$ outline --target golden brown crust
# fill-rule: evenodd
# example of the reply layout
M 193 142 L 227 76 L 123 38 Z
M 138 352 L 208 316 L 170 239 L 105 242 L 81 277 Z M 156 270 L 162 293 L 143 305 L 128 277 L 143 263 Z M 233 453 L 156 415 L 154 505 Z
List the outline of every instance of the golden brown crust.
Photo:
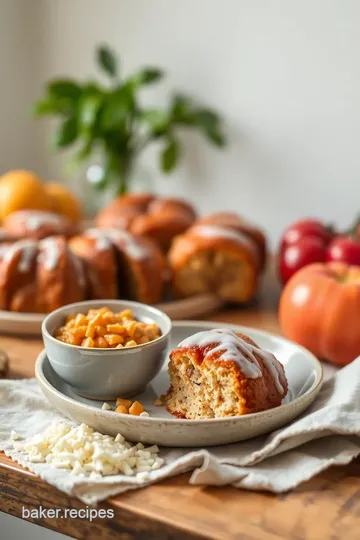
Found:
M 135 207 L 127 206 L 120 205 L 118 200 L 115 200 L 98 213 L 96 220 L 97 227 L 104 228 L 116 228 L 124 230 L 129 230 L 131 224 L 136 217 L 141 216 L 141 211 Z
M 222 351 L 218 350 L 211 354 L 211 350 L 216 348 L 220 344 L 214 339 L 214 343 L 205 347 L 193 346 L 174 349 L 170 354 L 169 371 L 171 384 L 166 399 L 169 412 L 180 418 L 207 418 L 240 415 L 258 412 L 279 406 L 289 390 L 284 370 L 281 364 L 275 359 L 278 365 L 280 377 L 280 382 L 283 390 L 280 394 L 274 379 L 260 355 L 255 352 L 254 354 L 261 369 L 262 376 L 255 378 L 247 378 L 241 370 L 240 366 L 234 361 L 225 361 L 220 358 Z M 194 385 L 206 385 L 208 380 L 212 380 L 211 396 L 218 394 L 217 399 L 206 402 L 203 398 L 194 408 L 194 399 L 187 400 L 183 393 L 183 389 L 187 387 L 187 392 L 191 395 Z M 240 338 L 255 347 L 260 347 L 246 335 L 238 334 Z M 226 405 L 226 396 L 232 397 Z M 186 361 L 186 370 L 182 369 Z M 208 376 L 202 379 L 202 373 Z
M 215 234 L 205 235 L 201 234 L 200 227 L 194 226 L 185 233 L 175 238 L 168 255 L 169 262 L 173 277 L 173 287 L 176 294 L 181 297 L 191 296 L 195 294 L 210 292 L 216 292 L 224 300 L 236 302 L 246 302 L 252 298 L 256 290 L 259 271 L 258 258 L 256 247 L 252 240 L 247 237 L 232 238 L 227 235 L 226 229 L 217 227 Z
M 36 282 L 36 263 L 38 252 L 37 242 L 28 240 L 10 244 L 4 244 L 1 246 L 0 275 L 0 309 L 21 311 L 24 303 L 23 297 L 28 296 L 24 291 L 28 290 L 30 285 Z
M 0 246 L 0 309 L 23 312 L 47 313 L 63 305 L 85 299 L 85 288 L 84 272 L 80 261 L 67 249 L 65 237 L 50 237 L 45 240 L 38 242 L 34 240 L 25 240 L 16 242 L 10 245 L 4 244 Z M 49 260 L 49 253 L 53 261 Z
M 188 229 L 191 225 L 193 220 L 186 212 L 182 213 L 166 211 L 156 214 L 141 215 L 134 219 L 130 227 L 131 232 L 137 235 L 149 238 L 155 241 L 165 253 L 168 251 L 174 238 Z
M 79 257 L 84 261 L 87 272 L 89 284 L 89 297 L 92 299 L 114 299 L 118 297 L 118 287 L 117 264 L 116 251 L 112 244 L 104 245 L 99 250 L 97 238 L 86 236 L 86 233 L 72 238 L 69 242 L 69 247 L 73 253 Z
M 15 239 L 22 239 L 26 238 L 39 240 L 49 236 L 58 235 L 70 236 L 76 232 L 75 226 L 71 224 L 69 220 L 64 216 L 50 212 L 39 211 L 35 210 L 22 210 L 12 213 L 5 218 L 3 223 L 4 231 L 11 237 Z
M 39 243 L 39 255 L 37 261 L 37 307 L 36 311 L 47 313 L 64 305 L 85 300 L 86 290 L 86 280 L 83 266 L 80 260 L 69 249 L 64 237 L 58 236 L 45 239 Z M 49 242 L 53 243 L 57 253 L 53 260 L 49 260 Z M 51 245 L 51 252 L 53 248 Z
M 259 257 L 260 269 L 263 270 L 266 264 L 267 248 L 267 244 L 265 234 L 261 229 L 250 224 L 243 218 L 236 213 L 228 212 L 218 212 L 199 218 L 193 225 L 216 225 L 231 229 L 239 232 L 245 234 L 254 241 L 258 248 L 259 252 Z
M 139 257 L 133 257 L 131 253 L 126 248 L 122 240 L 114 238 L 112 240 L 120 255 L 120 279 L 123 283 L 123 289 L 119 291 L 127 298 L 141 302 L 151 304 L 159 302 L 161 299 L 165 283 L 164 274 L 166 267 L 166 263 L 161 251 L 157 245 L 149 239 L 142 237 L 138 237 L 134 235 L 130 235 L 142 255 Z
M 0 227 L 0 245 L 6 243 L 10 243 L 15 241 L 16 239 L 11 235 L 2 227 Z
M 165 212 L 168 213 L 176 213 L 184 215 L 186 214 L 191 222 L 195 220 L 197 216 L 195 210 L 191 204 L 184 200 L 179 198 L 159 198 L 152 201 L 148 208 L 148 212 L 150 215 L 154 215 Z
M 167 251 L 174 237 L 189 228 L 194 221 L 196 214 L 192 206 L 184 200 L 175 198 L 156 198 L 152 195 L 147 193 L 140 193 L 126 195 L 118 198 L 105 207 L 98 215 L 96 220 L 97 226 L 102 227 L 118 228 L 127 230 L 134 234 L 148 237 L 158 243 L 163 251 Z
M 72 238 L 69 243 L 70 249 L 85 261 L 91 288 L 89 292 L 91 298 L 123 298 L 151 304 L 161 300 L 165 282 L 166 261 L 159 247 L 149 239 L 137 236 L 125 231 L 98 228 L 85 231 L 82 235 Z

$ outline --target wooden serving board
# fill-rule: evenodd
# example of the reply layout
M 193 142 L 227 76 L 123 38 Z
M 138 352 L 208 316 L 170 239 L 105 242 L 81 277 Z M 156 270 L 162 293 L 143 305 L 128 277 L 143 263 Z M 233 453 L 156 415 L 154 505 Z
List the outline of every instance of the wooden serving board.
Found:
M 199 295 L 189 298 L 165 302 L 157 305 L 156 307 L 163 311 L 173 320 L 192 319 L 211 314 L 223 306 L 223 302 L 216 295 L 210 294 Z M 0 333 L 7 334 L 18 335 L 22 337 L 27 336 L 37 336 L 41 335 L 41 326 L 46 314 L 26 313 L 22 313 L 0 310 Z M 106 305 L 106 299 L 103 304 Z

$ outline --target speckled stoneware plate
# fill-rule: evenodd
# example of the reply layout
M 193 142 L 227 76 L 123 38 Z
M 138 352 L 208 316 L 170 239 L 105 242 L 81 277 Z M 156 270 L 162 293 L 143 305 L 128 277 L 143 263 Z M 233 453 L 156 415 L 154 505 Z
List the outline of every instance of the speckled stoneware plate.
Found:
M 167 314 L 171 319 L 176 320 L 200 317 L 211 313 L 221 308 L 223 304 L 222 300 L 214 294 L 209 293 L 194 296 L 189 298 L 167 301 L 154 306 Z M 40 336 L 42 323 L 46 315 L 33 313 L 22 313 L 0 310 L 0 333 L 24 336 Z
M 322 366 L 309 351 L 281 337 L 262 331 L 235 325 L 193 321 L 173 322 L 170 346 L 174 348 L 180 341 L 197 332 L 213 328 L 225 327 L 247 334 L 262 347 L 272 352 L 284 365 L 289 385 L 289 392 L 280 407 L 263 412 L 236 417 L 202 420 L 181 420 L 170 415 L 165 408 L 153 405 L 156 397 L 167 392 L 169 384 L 166 362 L 158 376 L 153 380 L 146 392 L 133 398 L 141 402 L 151 417 L 139 417 L 101 410 L 102 402 L 91 400 L 78 396 L 71 387 L 59 378 L 53 370 L 44 351 L 38 357 L 35 370 L 37 379 L 45 395 L 64 415 L 79 423 L 86 423 L 100 432 L 115 435 L 120 432 L 130 441 L 140 441 L 147 444 L 154 444 L 177 447 L 202 447 L 237 442 L 270 432 L 292 420 L 303 412 L 313 401 L 320 390 L 323 378 Z M 109 402 L 113 410 L 116 403 Z

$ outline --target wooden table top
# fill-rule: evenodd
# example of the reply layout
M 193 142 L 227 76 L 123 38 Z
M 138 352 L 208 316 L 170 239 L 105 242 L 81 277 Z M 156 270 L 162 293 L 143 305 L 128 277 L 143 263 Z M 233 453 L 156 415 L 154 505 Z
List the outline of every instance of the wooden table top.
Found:
M 205 538 L 212 539 L 231 539 L 266 540 L 284 539 L 335 540 L 343 538 L 349 540 L 360 538 L 358 523 L 360 512 L 360 460 L 356 460 L 348 466 L 332 468 L 304 484 L 292 492 L 278 496 L 267 493 L 251 492 L 230 487 L 213 487 L 193 486 L 188 483 L 189 475 L 185 474 L 146 488 L 126 493 L 108 500 L 98 507 L 114 509 L 114 518 L 97 520 L 42 518 L 29 520 L 76 538 L 125 539 L 138 538 L 142 540 L 177 539 L 181 540 Z M 29 508 L 84 508 L 84 504 L 62 493 L 0 453 L 0 510 L 19 517 L 23 506 Z M 265 280 L 257 302 L 246 309 L 229 309 L 212 315 L 207 319 L 252 326 L 280 334 L 276 312 L 279 289 L 269 275 Z M 35 359 L 42 347 L 42 341 L 1 336 L 0 344 L 9 354 L 11 366 L 10 376 L 20 378 L 33 376 Z

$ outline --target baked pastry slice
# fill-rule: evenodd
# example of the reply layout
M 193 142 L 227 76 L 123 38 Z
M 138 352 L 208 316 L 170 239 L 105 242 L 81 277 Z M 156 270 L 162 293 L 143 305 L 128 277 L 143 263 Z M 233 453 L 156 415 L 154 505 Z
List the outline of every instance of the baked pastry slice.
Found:
M 272 354 L 260 348 L 248 336 L 235 333 L 227 329 L 216 329 L 198 333 L 184 340 L 171 352 L 169 364 L 170 386 L 166 399 L 167 407 L 170 413 L 181 418 L 194 419 L 215 418 L 242 415 L 266 410 L 280 405 L 288 390 L 288 385 L 283 366 Z
M 173 282 L 173 286 L 176 296 L 185 297 L 211 292 L 215 293 L 225 301 L 234 302 L 247 302 L 252 298 L 256 291 L 259 272 L 259 265 L 258 252 L 255 244 L 248 236 L 236 231 L 213 225 L 197 225 L 192 227 L 185 233 L 175 238 L 173 242 L 168 256 Z

